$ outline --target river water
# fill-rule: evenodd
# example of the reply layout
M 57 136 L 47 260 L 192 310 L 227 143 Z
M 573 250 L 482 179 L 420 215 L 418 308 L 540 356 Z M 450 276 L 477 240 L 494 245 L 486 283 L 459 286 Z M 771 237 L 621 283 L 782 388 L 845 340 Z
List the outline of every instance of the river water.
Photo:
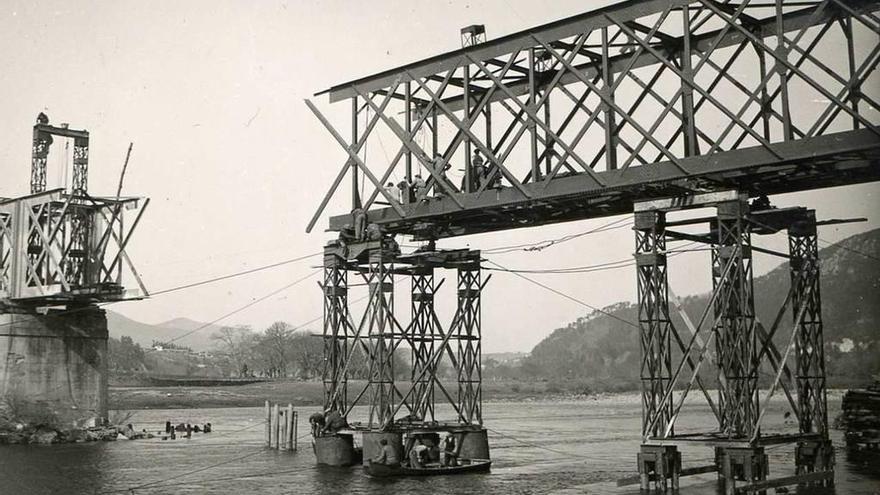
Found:
M 129 422 L 155 432 L 167 420 L 197 424 L 212 422 L 215 432 L 172 441 L 150 440 L 46 446 L 0 446 L 0 494 L 92 494 L 115 493 L 142 494 L 330 494 L 347 493 L 370 494 L 407 493 L 480 494 L 607 493 L 611 481 L 635 474 L 635 457 L 639 442 L 640 409 L 637 395 L 562 402 L 509 402 L 484 404 L 484 422 L 488 429 L 493 462 L 492 473 L 418 479 L 373 480 L 365 476 L 360 468 L 317 467 L 308 437 L 301 438 L 297 454 L 264 449 L 263 408 L 245 408 L 136 411 Z M 824 493 L 873 495 L 880 492 L 880 467 L 849 460 L 842 448 L 841 432 L 831 433 L 838 449 L 836 491 Z M 794 455 L 792 446 L 770 448 L 771 478 L 793 473 Z M 709 410 L 693 409 L 678 420 L 678 432 L 710 430 L 712 420 Z M 707 447 L 688 447 L 682 450 L 684 468 L 711 463 L 712 451 Z M 773 405 L 765 420 L 766 430 L 786 428 L 783 404 Z M 683 489 L 682 493 L 715 493 L 714 488 L 705 483 Z M 307 418 L 314 408 L 303 409 L 300 414 L 299 434 L 308 433 Z M 831 418 L 839 412 L 839 398 L 829 401 Z

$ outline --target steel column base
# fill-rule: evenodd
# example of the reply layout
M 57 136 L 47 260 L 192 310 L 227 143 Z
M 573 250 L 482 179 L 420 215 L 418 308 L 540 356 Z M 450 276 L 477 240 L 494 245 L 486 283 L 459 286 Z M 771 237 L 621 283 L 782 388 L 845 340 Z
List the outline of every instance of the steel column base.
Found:
M 719 468 L 719 482 L 723 486 L 725 495 L 734 495 L 736 491 L 736 481 L 742 481 L 747 484 L 766 480 L 769 474 L 768 456 L 764 452 L 764 447 L 716 447 L 716 464 Z M 757 493 L 762 494 L 766 491 L 758 491 Z
M 677 492 L 679 488 L 679 478 L 681 470 L 681 455 L 676 446 L 672 445 L 646 445 L 642 444 L 637 459 L 640 480 L 640 490 L 644 492 L 649 491 L 663 493 L 670 491 Z
M 796 474 L 804 474 L 826 471 L 833 471 L 834 467 L 834 448 L 830 439 L 824 439 L 824 440 L 800 442 L 797 446 L 795 452 Z M 798 485 L 799 487 L 814 486 L 830 487 L 834 485 L 834 479 L 829 479 L 807 484 Z

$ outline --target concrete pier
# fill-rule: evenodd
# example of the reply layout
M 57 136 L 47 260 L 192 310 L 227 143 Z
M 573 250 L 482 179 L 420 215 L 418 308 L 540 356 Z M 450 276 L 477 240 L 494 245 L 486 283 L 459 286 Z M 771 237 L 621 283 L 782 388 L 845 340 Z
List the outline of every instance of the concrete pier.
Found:
M 70 311 L 51 311 L 46 315 L 4 309 L 5 313 L 0 315 L 0 356 L 3 360 L 0 370 L 0 396 L 22 405 L 26 410 L 48 412 L 55 416 L 62 425 L 108 418 L 108 365 L 107 360 L 108 332 L 105 312 L 95 306 L 86 306 Z
M 482 428 L 477 430 L 465 431 L 456 433 L 457 441 L 459 441 L 461 446 L 459 456 L 466 459 L 490 459 L 489 446 L 487 432 L 486 428 Z
M 316 458 L 318 464 L 332 466 L 350 466 L 355 464 L 355 451 L 352 434 L 336 434 L 336 435 L 322 436 L 314 439 L 314 451 Z

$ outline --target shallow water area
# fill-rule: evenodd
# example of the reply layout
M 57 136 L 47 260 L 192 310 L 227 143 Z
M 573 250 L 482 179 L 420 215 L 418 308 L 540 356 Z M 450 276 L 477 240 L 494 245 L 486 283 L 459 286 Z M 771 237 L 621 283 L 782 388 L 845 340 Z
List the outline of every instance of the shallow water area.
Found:
M 338 494 L 431 493 L 458 494 L 633 493 L 639 490 L 612 488 L 615 479 L 635 474 L 635 458 L 639 443 L 640 406 L 636 395 L 555 402 L 509 402 L 484 404 L 484 422 L 488 429 L 493 462 L 492 473 L 441 477 L 378 480 L 367 477 L 360 467 L 340 468 L 316 466 L 308 436 L 307 418 L 314 408 L 300 409 L 299 451 L 293 454 L 264 448 L 263 408 L 137 410 L 129 422 L 154 433 L 167 421 L 197 424 L 212 423 L 215 431 L 173 441 L 157 439 L 46 446 L 0 446 L 0 493 L 5 494 L 204 494 L 257 493 L 264 495 L 297 494 Z M 837 451 L 837 490 L 823 493 L 870 495 L 880 492 L 880 468 L 846 458 L 840 432 L 832 431 Z M 771 478 L 794 472 L 793 446 L 770 447 Z M 710 412 L 697 410 L 679 420 L 681 430 L 707 430 L 712 421 Z M 711 462 L 712 451 L 704 446 L 683 448 L 683 467 L 703 465 Z M 783 408 L 781 404 L 768 414 L 768 427 L 783 424 Z M 714 493 L 714 486 L 704 483 L 685 487 L 681 493 Z M 839 399 L 829 400 L 831 418 L 839 411 Z

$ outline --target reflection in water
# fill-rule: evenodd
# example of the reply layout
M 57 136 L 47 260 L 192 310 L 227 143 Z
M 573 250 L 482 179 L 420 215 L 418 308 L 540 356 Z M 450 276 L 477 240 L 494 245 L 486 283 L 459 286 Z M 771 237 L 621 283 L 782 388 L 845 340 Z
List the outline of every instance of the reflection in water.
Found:
M 308 437 L 300 440 L 300 452 L 293 454 L 263 448 L 262 408 L 138 411 L 131 421 L 137 428 L 162 429 L 166 420 L 202 424 L 209 421 L 215 425 L 214 432 L 173 441 L 149 440 L 53 446 L 0 446 L 0 493 L 93 495 L 101 493 L 144 494 L 219 494 L 240 493 L 316 495 L 348 493 L 365 494 L 411 493 L 492 494 L 581 493 L 597 482 L 612 485 L 616 479 L 634 474 L 640 418 L 639 401 L 635 395 L 604 400 L 569 402 L 487 403 L 484 408 L 493 460 L 492 474 L 381 480 L 369 479 L 358 465 L 350 468 L 317 467 Z M 837 495 L 874 495 L 880 487 L 880 472 L 876 458 L 852 457 L 842 449 L 837 452 Z M 793 446 L 768 447 L 773 478 L 794 474 Z M 713 454 L 709 447 L 682 448 L 684 468 L 712 463 Z M 681 418 L 682 429 L 709 430 L 712 419 L 708 409 L 704 413 Z M 701 486 L 685 488 L 682 493 L 704 494 L 716 491 L 711 475 Z M 840 432 L 832 432 L 835 445 L 843 446 Z M 780 406 L 778 422 L 781 426 L 784 417 Z M 771 426 L 778 420 L 767 414 Z M 300 431 L 308 431 L 307 425 L 300 425 Z

